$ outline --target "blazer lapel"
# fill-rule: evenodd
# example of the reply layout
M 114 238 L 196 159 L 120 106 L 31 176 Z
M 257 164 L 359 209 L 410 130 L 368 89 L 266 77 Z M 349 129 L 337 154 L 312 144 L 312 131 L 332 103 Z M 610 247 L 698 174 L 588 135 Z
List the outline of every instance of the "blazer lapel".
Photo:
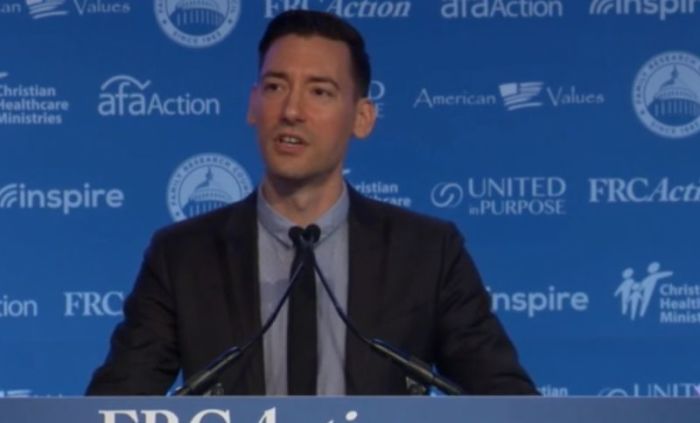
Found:
M 363 336 L 374 337 L 373 329 L 382 314 L 383 283 L 387 275 L 386 270 L 387 260 L 384 236 L 387 230 L 386 223 L 381 216 L 373 212 L 373 204 L 349 187 L 351 204 L 348 218 L 349 230 L 349 276 L 348 315 Z M 369 347 L 348 331 L 346 341 L 345 375 L 346 379 L 346 393 L 350 395 L 376 393 L 385 390 L 382 380 L 386 380 L 376 364 L 377 356 Z
M 228 307 L 229 318 L 236 345 L 241 346 L 252 338 L 261 329 L 257 237 L 256 191 L 234 206 L 226 228 L 225 255 L 228 273 L 225 278 L 224 293 Z M 261 395 L 265 394 L 262 342 L 256 342 L 244 354 L 228 373 L 227 380 L 231 382 L 226 393 Z

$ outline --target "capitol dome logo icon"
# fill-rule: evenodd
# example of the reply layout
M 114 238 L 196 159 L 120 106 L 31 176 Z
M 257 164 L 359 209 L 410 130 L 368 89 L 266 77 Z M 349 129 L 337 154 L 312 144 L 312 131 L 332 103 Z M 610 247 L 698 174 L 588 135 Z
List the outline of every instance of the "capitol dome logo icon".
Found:
M 197 48 L 209 47 L 223 40 L 235 27 L 238 21 L 240 13 L 240 0 L 154 0 L 156 18 L 158 23 L 167 36 L 177 43 L 186 47 Z
M 684 138 L 697 134 L 700 130 L 700 58 L 691 54 L 683 52 L 667 52 L 654 57 L 645 64 L 638 73 L 634 83 L 632 96 L 635 110 L 642 123 L 653 132 L 661 136 L 669 138 Z
M 231 158 L 220 154 L 212 153 L 206 153 L 191 157 L 180 164 L 171 177 L 167 191 L 167 203 L 171 216 L 176 222 L 211 211 L 237 201 L 249 194 L 253 190 L 251 180 L 244 168 Z

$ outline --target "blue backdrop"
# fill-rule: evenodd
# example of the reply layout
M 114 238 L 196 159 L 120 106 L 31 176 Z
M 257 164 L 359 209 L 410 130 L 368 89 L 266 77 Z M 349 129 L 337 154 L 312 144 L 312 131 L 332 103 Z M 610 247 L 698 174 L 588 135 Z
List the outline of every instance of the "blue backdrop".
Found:
M 93 369 L 104 360 L 112 327 L 120 320 L 122 300 L 130 288 L 151 233 L 157 228 L 238 199 L 253 189 L 262 172 L 253 130 L 244 123 L 248 93 L 257 73 L 256 43 L 269 19 L 287 8 L 325 9 L 349 19 L 366 37 L 374 69 L 371 93 L 381 116 L 370 140 L 354 142 L 346 166 L 346 178 L 366 195 L 457 222 L 493 297 L 494 308 L 518 345 L 524 363 L 546 395 L 700 396 L 700 266 L 699 262 L 700 146 L 700 2 L 691 0 L 211 0 L 0 0 L 0 235 L 0 396 L 81 395 Z

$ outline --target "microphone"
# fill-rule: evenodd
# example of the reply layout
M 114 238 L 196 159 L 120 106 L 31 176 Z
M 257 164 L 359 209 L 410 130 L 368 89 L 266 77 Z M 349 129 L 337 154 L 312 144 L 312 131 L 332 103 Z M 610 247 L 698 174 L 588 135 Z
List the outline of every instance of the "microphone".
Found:
M 242 347 L 234 346 L 224 352 L 217 357 L 205 368 L 188 379 L 185 384 L 174 392 L 173 396 L 208 395 L 211 391 L 220 392 L 221 388 L 218 382 L 220 375 L 254 344 L 259 341 L 270 328 L 276 319 L 283 305 L 288 299 L 293 288 L 296 284 L 304 264 L 304 260 L 300 260 L 297 267 L 293 269 L 289 284 L 282 297 L 269 317 L 259 332 L 252 337 Z M 314 245 L 320 237 L 320 228 L 316 225 L 311 225 L 305 229 L 295 226 L 289 229 L 289 236 L 297 247 L 301 246 L 303 254 L 312 254 Z
M 336 312 L 353 335 L 366 344 L 374 351 L 388 359 L 397 365 L 418 382 L 425 387 L 434 386 L 438 388 L 449 395 L 463 395 L 464 391 L 461 387 L 447 378 L 434 372 L 429 365 L 418 358 L 403 351 L 380 339 L 375 338 L 371 339 L 367 338 L 360 333 L 340 306 L 316 261 L 314 256 L 312 256 L 314 267 L 325 290 L 329 296 Z

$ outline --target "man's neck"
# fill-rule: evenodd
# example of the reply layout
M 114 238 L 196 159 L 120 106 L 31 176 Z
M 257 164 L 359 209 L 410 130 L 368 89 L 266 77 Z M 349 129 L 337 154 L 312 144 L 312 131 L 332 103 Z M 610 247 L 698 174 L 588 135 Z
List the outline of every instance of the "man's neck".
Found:
M 297 225 L 306 226 L 313 223 L 334 205 L 344 190 L 342 175 L 317 184 L 299 183 L 273 178 L 268 175 L 262 180 L 262 193 L 268 203 L 278 213 Z

